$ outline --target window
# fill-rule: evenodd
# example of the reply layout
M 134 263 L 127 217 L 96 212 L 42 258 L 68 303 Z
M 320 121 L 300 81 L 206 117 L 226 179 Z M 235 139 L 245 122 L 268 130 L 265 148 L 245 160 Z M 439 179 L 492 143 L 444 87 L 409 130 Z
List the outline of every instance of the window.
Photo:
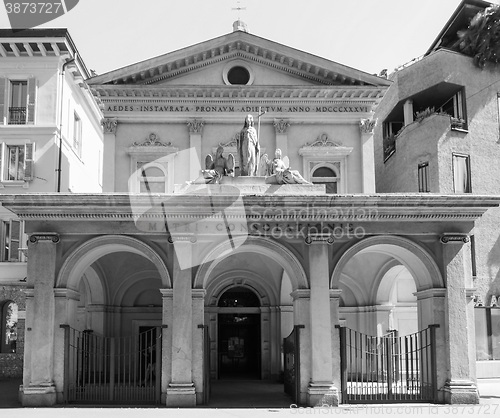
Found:
M 471 259 L 472 278 L 476 278 L 477 274 L 476 255 L 475 235 L 471 235 L 470 238 Z
M 17 334 L 18 312 L 18 308 L 17 304 L 11 301 L 8 301 L 0 305 L 1 311 L 0 310 L 1 316 L 0 317 L 1 321 L 0 328 L 1 335 L 0 348 L 0 353 L 16 353 L 17 349 Z
M 463 88 L 456 93 L 449 99 L 439 108 L 438 107 L 437 112 L 449 114 L 452 118 L 451 123 L 452 128 L 459 129 L 467 129 L 464 93 Z
M 20 125 L 33 124 L 35 120 L 36 79 L 33 77 L 26 79 L 10 80 L 4 77 L 0 77 L 0 124 Z
M 228 80 L 231 85 L 247 85 L 250 79 L 250 75 L 249 71 L 245 68 L 241 66 L 235 66 L 230 69 L 227 74 Z
M 23 222 L 16 220 L 1 221 L 1 240 L 2 250 L 0 256 L 0 261 L 5 262 L 22 262 L 26 260 L 20 249 L 24 240 L 24 227 Z
M 31 181 L 33 178 L 34 144 L 30 143 L 21 145 L 4 143 L 0 143 L 0 181 L 5 182 L 20 182 Z
M 430 192 L 428 181 L 428 162 L 426 162 L 418 164 L 418 184 L 419 192 L 421 193 Z
M 137 166 L 137 172 L 139 175 L 140 190 L 138 191 L 141 193 L 166 193 L 166 176 L 164 171 L 162 167 L 158 164 L 151 163 L 147 164 L 140 161 Z
M 338 178 L 335 172 L 332 168 L 323 166 L 316 169 L 313 171 L 311 180 L 315 184 L 325 184 L 326 188 L 326 194 L 337 194 L 338 190 L 337 182 Z
M 11 93 L 9 111 L 9 124 L 26 124 L 27 108 L 27 81 L 11 81 Z
M 82 125 L 80 117 L 75 113 L 74 114 L 73 135 L 73 148 L 78 156 L 79 157 L 83 156 L 82 155 Z
M 476 352 L 476 360 L 500 360 L 500 308 L 496 307 L 478 307 L 474 308 L 475 316 Z
M 472 193 L 471 186 L 470 161 L 470 156 L 466 155 L 457 154 L 453 154 L 453 168 L 454 190 L 455 193 Z

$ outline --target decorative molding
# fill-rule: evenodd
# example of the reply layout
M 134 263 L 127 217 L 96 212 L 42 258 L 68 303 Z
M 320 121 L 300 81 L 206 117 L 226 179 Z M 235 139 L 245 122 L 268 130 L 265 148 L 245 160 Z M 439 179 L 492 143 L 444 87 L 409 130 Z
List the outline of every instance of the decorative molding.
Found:
M 467 243 L 471 240 L 467 234 L 460 234 L 446 233 L 442 235 L 440 239 L 441 243 L 446 244 L 460 244 Z
M 493 295 L 491 297 L 489 306 L 492 307 L 496 307 L 500 306 L 498 304 L 498 300 L 497 296 Z
M 362 134 L 373 134 L 374 128 L 376 127 L 377 123 L 377 119 L 361 119 L 360 122 L 360 130 Z
M 60 238 L 59 234 L 55 233 L 33 233 L 35 234 L 31 234 L 28 241 L 34 244 L 37 243 L 41 241 L 50 241 L 55 244 L 56 244 L 60 242 Z
M 101 126 L 102 124 L 104 134 L 111 134 L 115 135 L 117 130 L 118 120 L 115 118 L 103 118 L 101 121 Z
M 195 119 L 187 121 L 187 125 L 191 134 L 201 134 L 203 130 L 204 125 L 204 121 L 203 121 L 199 119 Z
M 290 127 L 290 123 L 287 120 L 283 119 L 275 119 L 273 123 L 273 126 L 274 124 L 276 134 L 286 134 L 289 127 Z
M 323 133 L 324 134 L 319 135 L 317 139 L 314 142 L 305 144 L 304 147 L 342 147 L 341 143 L 330 140 L 327 134 Z
M 482 297 L 479 295 L 474 295 L 473 299 L 474 303 L 474 307 L 483 307 L 484 305 L 484 303 Z
M 172 146 L 172 142 L 165 143 L 161 142 L 157 135 L 155 133 L 151 133 L 145 141 L 141 143 L 137 142 L 133 142 L 132 146 L 137 147 L 149 147 L 153 146 L 158 147 L 167 147 Z
M 238 132 L 234 134 L 233 138 L 229 140 L 229 141 L 225 143 L 219 142 L 219 144 L 218 145 L 223 147 L 224 148 L 237 147 L 237 143 L 240 134 L 238 130 Z

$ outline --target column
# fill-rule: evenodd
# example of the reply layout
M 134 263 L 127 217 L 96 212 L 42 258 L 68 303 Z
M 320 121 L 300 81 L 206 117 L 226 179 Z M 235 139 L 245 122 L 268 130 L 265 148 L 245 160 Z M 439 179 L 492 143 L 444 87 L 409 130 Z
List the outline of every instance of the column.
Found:
M 161 402 L 164 406 L 166 403 L 167 390 L 172 378 L 172 365 L 171 361 L 172 345 L 172 333 L 173 311 L 173 289 L 160 289 L 162 296 L 162 360 L 161 383 Z
M 309 247 L 310 290 L 311 347 L 311 379 L 308 389 L 308 406 L 331 405 L 338 405 L 338 389 L 333 386 L 332 365 L 332 329 L 330 307 L 328 250 L 327 242 L 319 241 L 313 241 Z
M 101 122 L 103 129 L 104 136 L 103 143 L 103 154 L 101 164 L 102 164 L 103 186 L 103 192 L 115 192 L 115 168 L 116 146 L 116 132 L 118 123 L 117 119 L 105 118 Z
M 204 368 L 204 325 L 204 298 L 206 293 L 204 289 L 192 289 L 192 300 L 193 322 L 192 326 L 193 342 L 193 349 L 192 353 L 193 363 L 193 381 L 196 392 L 196 400 L 197 404 L 203 403 L 204 388 L 203 384 Z
M 59 289 L 54 289 L 55 303 L 55 312 L 54 331 L 55 335 L 54 342 L 54 382 L 56 389 L 57 403 L 62 403 L 64 400 L 64 384 L 65 372 L 64 365 L 65 347 L 64 343 L 65 331 L 60 325 L 67 325 L 74 328 L 76 321 L 78 302 L 80 298 L 80 293 L 70 289 L 63 288 Z
M 310 289 L 297 289 L 291 293 L 293 300 L 293 322 L 294 326 L 302 326 L 298 330 L 300 336 L 299 359 L 300 388 L 299 403 L 303 405 L 307 403 L 308 397 L 308 386 L 311 379 L 311 355 L 310 346 L 311 338 L 310 315 Z
M 332 350 L 331 354 L 332 362 L 332 374 L 334 387 L 338 389 L 341 388 L 341 355 L 340 336 L 339 329 L 335 326 L 340 325 L 339 318 L 339 312 L 341 289 L 333 289 L 329 291 L 330 299 L 330 314 L 332 330 L 331 337 L 331 342 Z M 337 404 L 341 402 L 340 395 L 337 400 Z
M 275 119 L 273 124 L 275 128 L 276 138 L 276 148 L 281 149 L 283 157 L 288 155 L 288 140 L 287 131 L 290 125 L 290 124 L 287 120 L 281 119 L 279 120 Z
M 190 179 L 195 180 L 200 174 L 200 167 L 205 170 L 204 163 L 204 159 L 202 156 L 202 152 L 201 141 L 204 124 L 202 120 L 195 119 L 187 121 L 187 125 L 189 130 L 190 144 L 190 167 L 189 171 Z
M 446 289 L 440 288 L 433 288 L 420 291 L 415 294 L 417 298 L 418 316 L 418 329 L 422 330 L 427 328 L 432 325 L 439 326 L 435 329 L 436 341 L 436 347 L 434 351 L 436 354 L 436 378 L 437 388 L 441 388 L 445 386 L 448 374 L 447 365 L 447 358 L 445 330 L 445 307 Z M 443 391 L 438 391 L 437 395 L 438 397 L 436 401 L 443 404 L 445 400 Z
M 362 187 L 363 193 L 375 193 L 376 189 L 374 171 L 375 173 L 374 146 L 374 129 L 378 120 L 368 119 L 360 120 L 362 167 Z
M 173 284 L 173 308 L 172 331 L 171 360 L 172 364 L 171 381 L 167 389 L 166 405 L 170 407 L 196 407 L 196 394 L 193 379 L 193 317 L 192 294 L 192 268 L 189 260 L 192 255 L 192 244 L 188 241 L 181 241 L 176 239 L 175 245 Z M 181 269 L 178 259 L 178 253 L 182 254 L 182 259 L 185 269 Z
M 448 374 L 444 389 L 444 399 L 447 404 L 479 404 L 479 396 L 475 380 L 475 322 L 474 324 L 472 276 L 470 242 L 468 236 L 459 234 L 446 234 L 441 237 L 443 256 L 443 264 L 444 278 L 446 285 L 445 312 L 445 346 Z
M 56 393 L 54 381 L 54 290 L 56 276 L 57 254 L 57 245 L 60 237 L 56 234 L 34 234 L 30 236 L 28 244 L 29 254 L 27 270 L 28 274 L 26 325 L 23 386 L 21 394 L 21 401 L 23 406 L 53 406 L 56 402 Z
M 413 100 L 409 99 L 405 101 L 403 109 L 404 113 L 404 124 L 405 126 L 410 124 L 413 123 L 414 119 L 413 110 Z

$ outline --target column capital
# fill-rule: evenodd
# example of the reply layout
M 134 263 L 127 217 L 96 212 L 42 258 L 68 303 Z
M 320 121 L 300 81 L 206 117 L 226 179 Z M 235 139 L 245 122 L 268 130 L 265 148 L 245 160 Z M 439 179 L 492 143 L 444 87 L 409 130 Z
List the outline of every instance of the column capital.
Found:
M 330 292 L 330 299 L 340 299 L 342 291 L 341 289 L 330 289 L 329 294 Z
M 104 134 L 111 134 L 115 135 L 118 123 L 118 120 L 115 118 L 103 118 L 101 121 L 101 125 L 103 129 Z
M 282 119 L 274 119 L 274 120 L 273 124 L 276 132 L 276 134 L 286 134 L 288 129 L 290 126 L 290 124 L 288 120 Z
M 310 297 L 310 290 L 308 289 L 295 289 L 291 294 L 292 298 L 294 301 L 300 299 L 309 299 Z
M 359 125 L 361 133 L 370 135 L 374 133 L 374 129 L 377 124 L 378 119 L 372 119 L 366 118 L 368 119 L 361 119 Z
M 446 244 L 462 244 L 467 243 L 471 240 L 467 234 L 457 233 L 444 233 L 441 237 L 440 239 L 441 243 Z
M 173 289 L 169 288 L 165 289 L 159 289 L 161 293 L 163 298 L 173 298 Z
M 71 299 L 79 301 L 80 299 L 80 294 L 79 292 L 72 289 L 64 288 L 58 288 L 54 289 L 54 296 L 57 298 L 64 298 Z
M 189 130 L 190 134 L 201 134 L 204 126 L 204 121 L 203 121 L 199 119 L 191 119 L 186 122 L 187 125 Z
M 29 242 L 33 244 L 40 242 L 51 242 L 55 244 L 56 244 L 60 242 L 60 238 L 59 234 L 55 233 L 47 233 L 43 232 L 45 233 L 35 233 L 31 234 L 29 238 Z
M 192 298 L 195 299 L 202 299 L 205 297 L 206 291 L 205 289 L 192 289 Z

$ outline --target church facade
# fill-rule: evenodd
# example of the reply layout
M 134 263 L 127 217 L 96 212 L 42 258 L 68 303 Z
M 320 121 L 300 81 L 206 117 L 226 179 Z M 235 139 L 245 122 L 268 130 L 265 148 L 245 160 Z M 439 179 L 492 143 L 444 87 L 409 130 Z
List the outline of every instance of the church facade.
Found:
M 210 384 L 215 380 L 242 378 L 281 382 L 294 403 L 311 406 L 363 402 L 415 402 L 478 403 L 476 387 L 470 239 L 475 220 L 500 202 L 495 197 L 440 195 L 375 195 L 374 128 L 373 110 L 388 89 L 389 81 L 247 33 L 241 22 L 236 22 L 232 33 L 89 79 L 85 82 L 102 112 L 102 192 L 1 195 L 2 206 L 22 220 L 28 238 L 23 386 L 20 390 L 23 406 L 46 406 L 58 403 L 156 403 L 172 407 L 192 407 L 210 402 Z M 287 168 L 298 171 L 306 182 L 287 184 L 261 176 L 240 176 L 243 163 L 238 150 L 244 119 L 252 114 L 262 153 L 272 157 L 279 148 Z M 204 175 L 206 155 L 214 155 L 221 146 L 225 161 L 234 161 L 234 172 L 209 185 Z

